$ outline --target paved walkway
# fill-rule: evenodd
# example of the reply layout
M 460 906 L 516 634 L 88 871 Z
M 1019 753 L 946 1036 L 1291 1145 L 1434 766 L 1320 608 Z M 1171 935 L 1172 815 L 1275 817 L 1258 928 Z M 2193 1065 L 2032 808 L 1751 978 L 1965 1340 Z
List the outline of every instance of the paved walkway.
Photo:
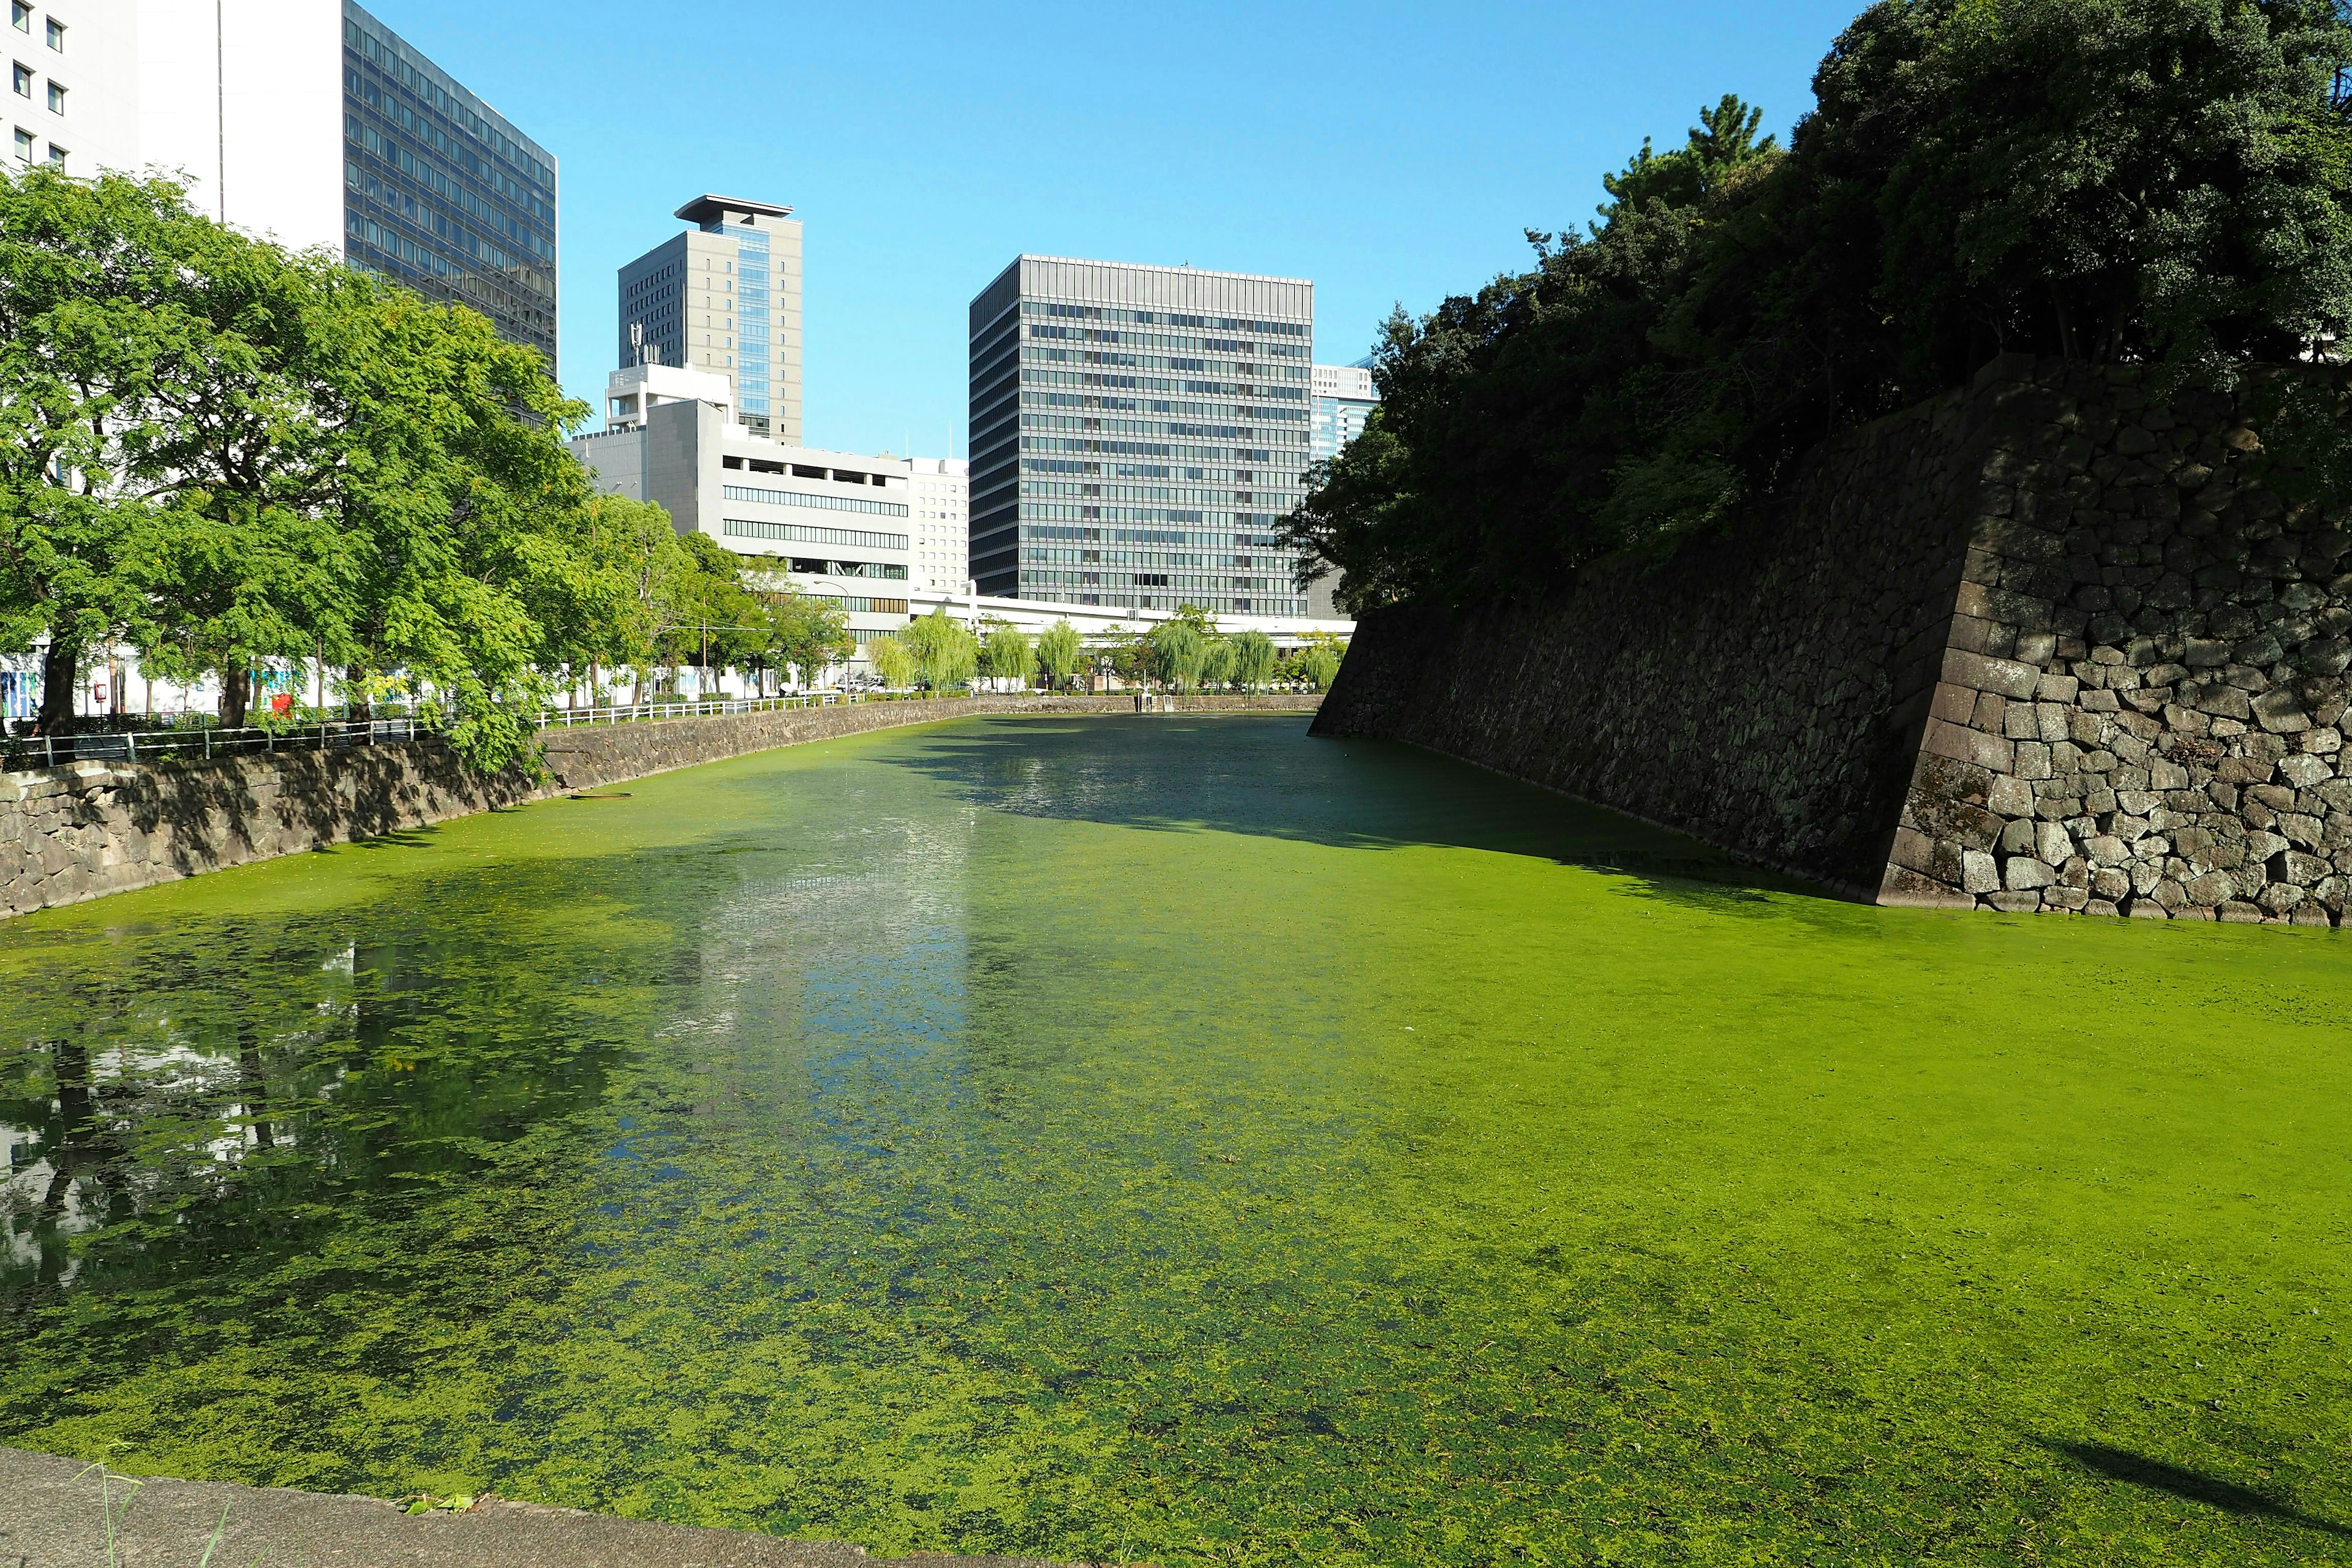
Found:
M 857 1547 L 620 1520 L 569 1510 L 489 1501 L 463 1515 L 406 1516 L 382 1500 L 152 1478 L 136 1489 L 127 1519 L 118 1527 L 113 1561 L 120 1568 L 195 1568 L 226 1507 L 227 1521 L 212 1568 L 1033 1568 L 1049 1565 L 1009 1558 L 927 1555 L 906 1559 L 874 1559 Z M 107 1568 L 109 1560 L 98 1477 L 83 1462 L 0 1447 L 0 1568 Z M 125 1482 L 115 1482 L 118 1510 Z

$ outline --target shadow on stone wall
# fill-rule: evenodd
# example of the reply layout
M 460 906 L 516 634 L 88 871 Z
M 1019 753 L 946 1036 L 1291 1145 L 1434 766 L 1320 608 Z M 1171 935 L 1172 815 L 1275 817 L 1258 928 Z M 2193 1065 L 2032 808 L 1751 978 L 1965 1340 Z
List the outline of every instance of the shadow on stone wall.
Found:
M 2252 396 L 2152 398 L 2147 371 L 2010 358 L 1990 365 L 1971 387 L 1827 443 L 1808 457 L 1782 510 L 1654 564 L 1602 563 L 1550 602 L 1460 615 L 1408 607 L 1366 616 L 1315 732 L 1400 737 L 1674 826 L 1749 858 L 1882 902 L 2331 924 L 2341 921 L 2352 879 L 2352 782 L 2337 773 L 2352 643 L 2352 541 L 2336 519 L 2289 502 L 2263 486 Z

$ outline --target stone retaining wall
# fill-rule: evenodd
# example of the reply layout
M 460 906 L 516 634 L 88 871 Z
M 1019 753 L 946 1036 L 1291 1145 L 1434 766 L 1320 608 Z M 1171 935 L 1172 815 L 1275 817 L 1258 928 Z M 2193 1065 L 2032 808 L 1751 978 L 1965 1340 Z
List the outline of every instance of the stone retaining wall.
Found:
M 487 777 L 467 772 L 438 741 L 156 764 L 86 763 L 0 775 L 0 917 L 53 906 L 753 752 L 892 727 L 993 714 L 1133 714 L 1133 697 L 1007 697 L 884 702 L 548 730 L 542 735 L 547 776 L 534 782 L 516 773 Z M 1161 698 L 1160 710 L 1312 710 L 1318 696 Z
M 1408 609 L 1366 617 L 1316 731 L 1397 735 L 1671 825 L 1742 854 L 1885 903 L 2339 924 L 2352 887 L 2352 778 L 2340 772 L 2352 640 L 2352 532 L 2264 486 L 2251 395 L 2154 397 L 2145 371 L 2008 359 L 1961 391 L 1825 445 L 1810 457 L 1784 511 L 1654 567 L 1598 567 L 1554 604 L 1464 618 Z

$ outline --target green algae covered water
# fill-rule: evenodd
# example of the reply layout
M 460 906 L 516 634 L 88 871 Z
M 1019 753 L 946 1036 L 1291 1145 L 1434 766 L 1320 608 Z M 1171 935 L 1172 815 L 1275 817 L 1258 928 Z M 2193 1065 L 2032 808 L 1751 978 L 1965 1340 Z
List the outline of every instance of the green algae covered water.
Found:
M 1307 739 L 1297 717 L 970 721 L 768 754 L 11 922 L 0 931 L 1 1440 L 149 1472 L 381 1493 L 463 1490 L 866 1544 L 1171 1563 L 2229 1563 L 2351 1561 L 2352 942 L 2329 932 L 1877 911 L 1758 881 L 1688 843 L 1417 752 Z

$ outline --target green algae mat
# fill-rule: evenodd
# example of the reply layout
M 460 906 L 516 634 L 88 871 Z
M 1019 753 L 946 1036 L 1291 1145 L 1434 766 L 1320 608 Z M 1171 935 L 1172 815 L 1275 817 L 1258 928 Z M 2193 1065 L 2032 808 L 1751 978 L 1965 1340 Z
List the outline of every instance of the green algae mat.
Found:
M 14 921 L 0 929 L 0 1441 L 149 1472 L 391 1495 L 466 1491 L 865 1544 L 1161 1563 L 2273 1563 L 2351 1561 L 2352 940 L 2316 931 L 1872 910 L 1757 879 L 1684 840 L 1411 750 L 1308 739 L 1298 717 L 974 721 L 767 754 Z

